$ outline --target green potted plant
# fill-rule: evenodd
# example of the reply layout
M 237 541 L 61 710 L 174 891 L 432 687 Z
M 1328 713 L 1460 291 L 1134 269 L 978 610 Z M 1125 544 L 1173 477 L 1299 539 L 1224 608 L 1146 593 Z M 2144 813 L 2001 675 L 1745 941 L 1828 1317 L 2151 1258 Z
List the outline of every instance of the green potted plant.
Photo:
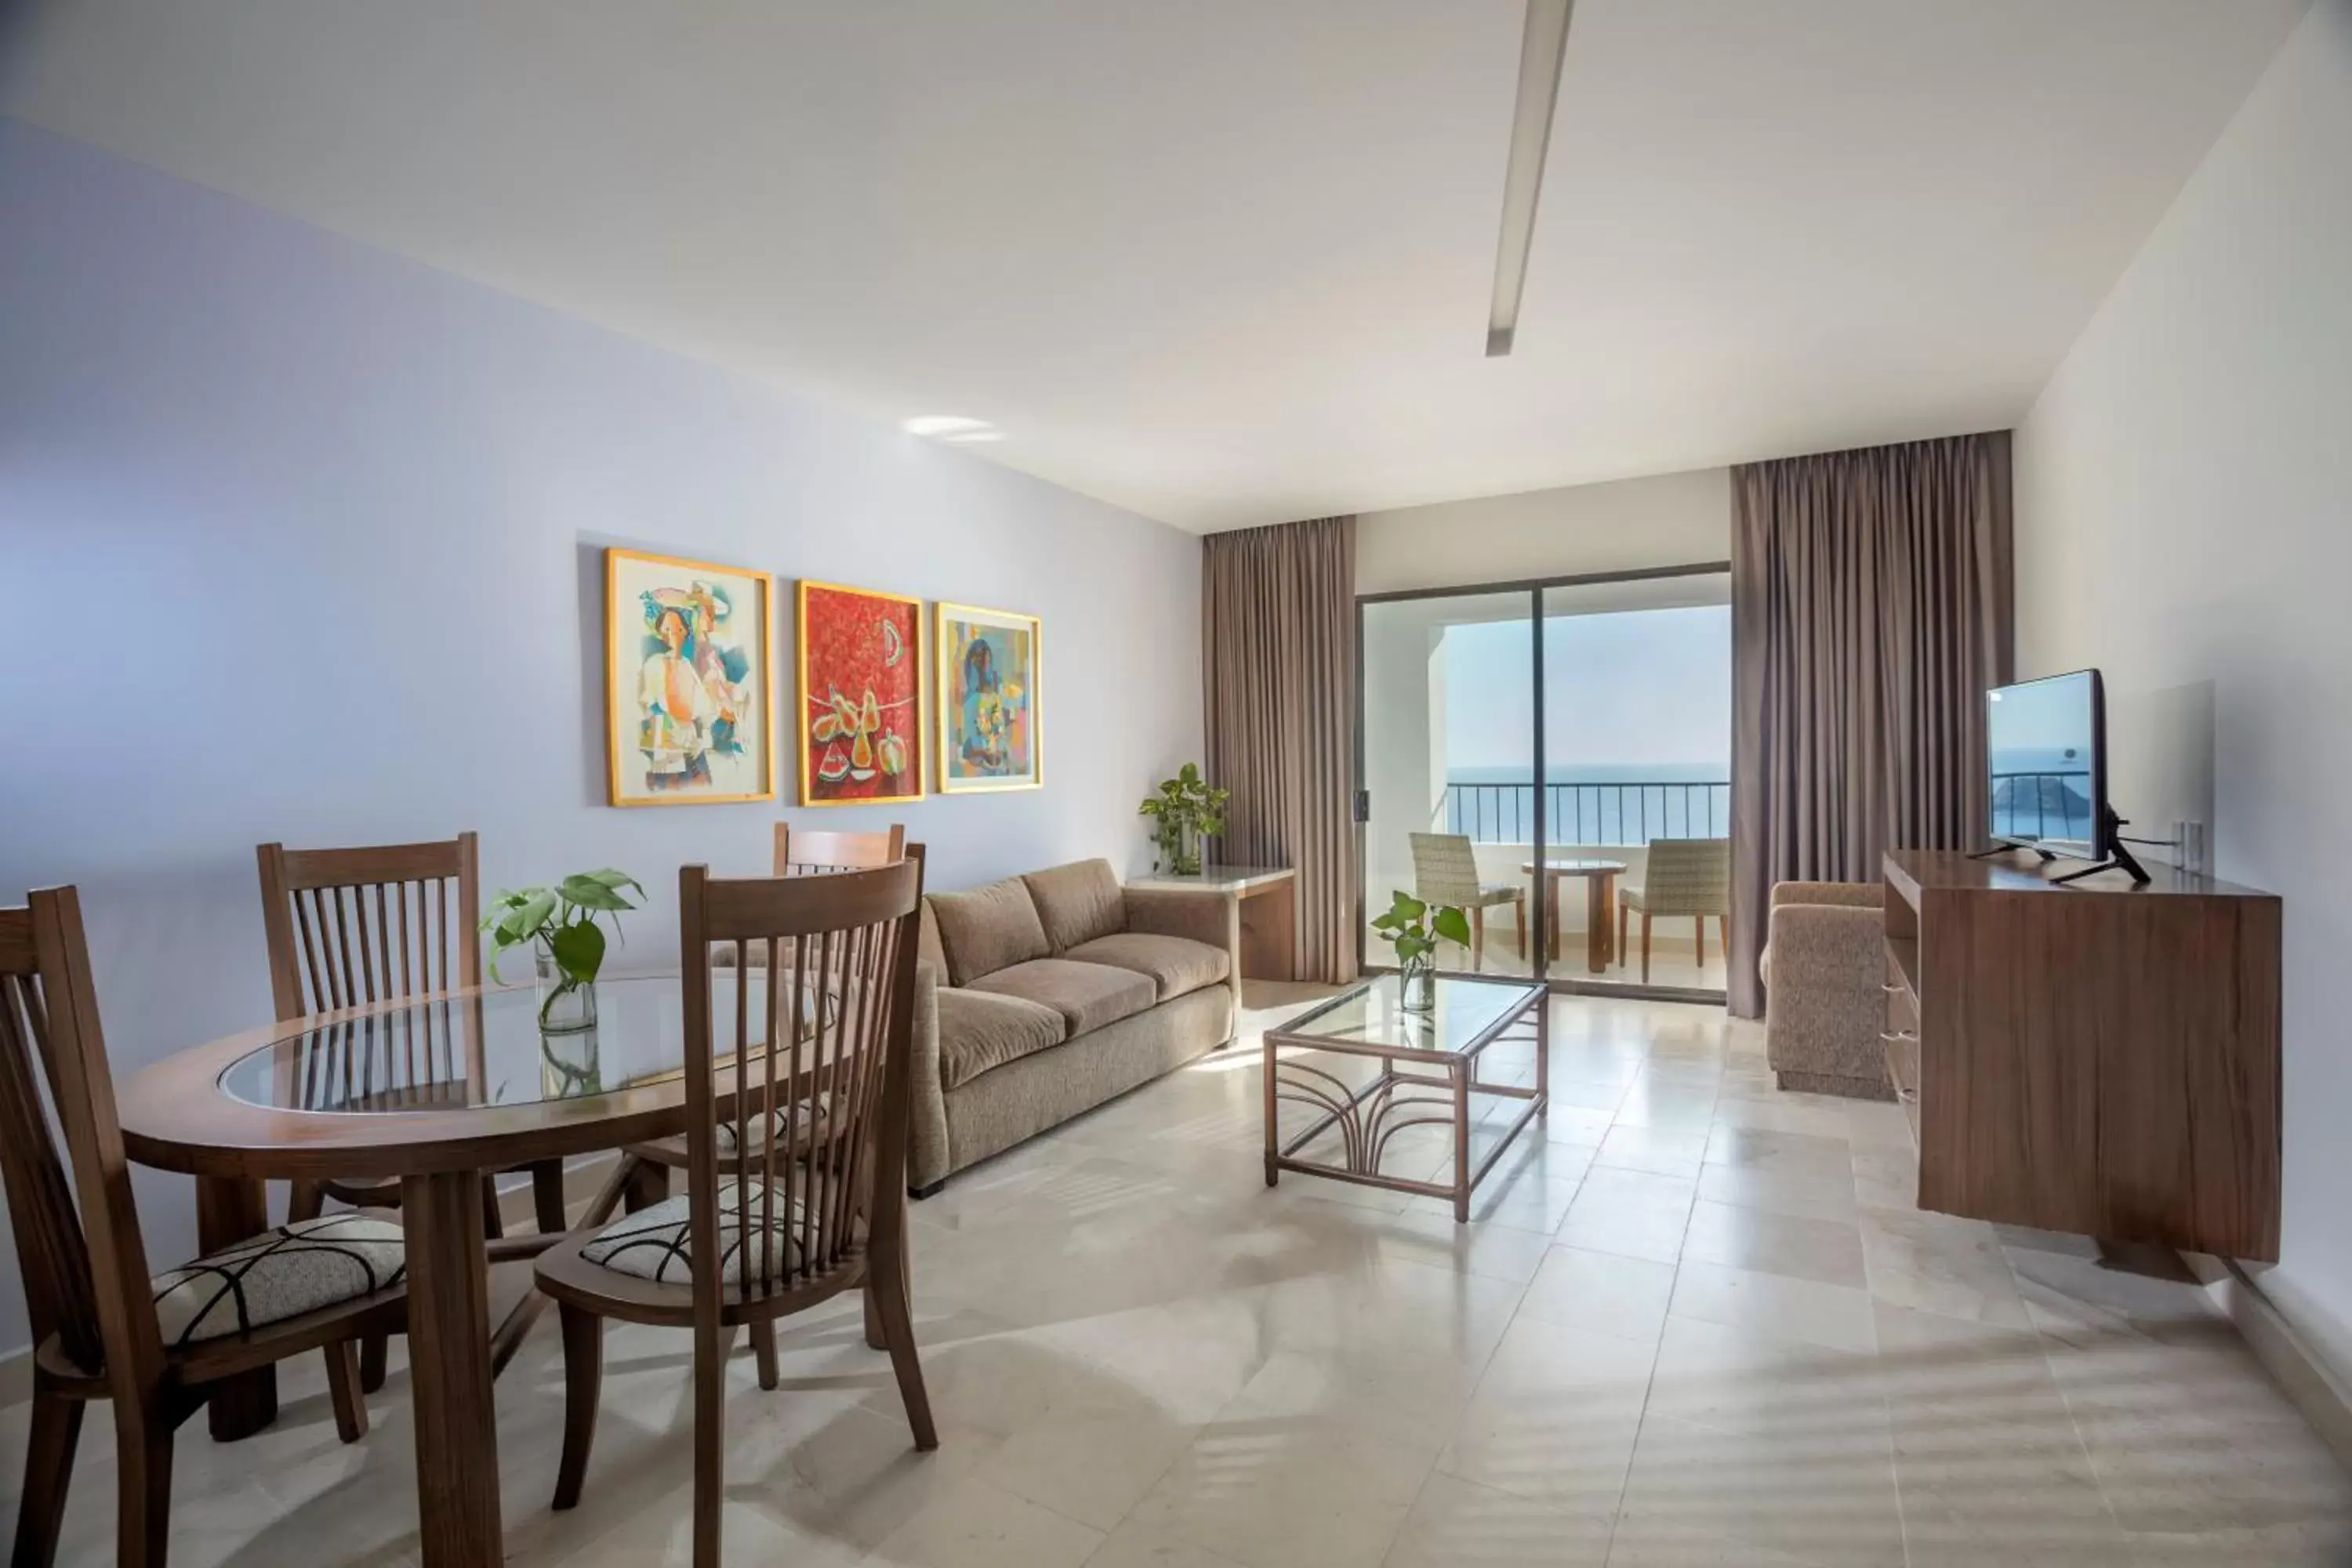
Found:
M 1435 951 L 1440 937 L 1467 946 L 1472 937 L 1465 910 L 1454 906 L 1432 906 L 1401 890 L 1396 890 L 1390 910 L 1370 922 L 1394 948 L 1400 973 L 1401 1005 L 1405 1011 L 1426 1012 L 1434 1008 Z
M 533 945 L 540 995 L 540 1026 L 545 1035 L 572 1034 L 593 1028 L 596 1022 L 595 981 L 607 949 L 599 916 L 612 915 L 615 935 L 619 933 L 618 912 L 638 907 L 624 889 L 644 896 L 643 887 L 625 872 L 608 868 L 567 876 L 554 888 L 535 887 L 501 891 L 493 900 L 480 925 L 492 942 L 491 975 L 499 979 L 499 963 L 512 948 Z
M 1175 777 L 1163 781 L 1156 793 L 1141 801 L 1139 814 L 1154 818 L 1155 871 L 1165 870 L 1179 876 L 1198 875 L 1202 869 L 1201 839 L 1222 833 L 1225 826 L 1224 809 L 1230 791 L 1207 784 L 1197 764 L 1187 763 Z

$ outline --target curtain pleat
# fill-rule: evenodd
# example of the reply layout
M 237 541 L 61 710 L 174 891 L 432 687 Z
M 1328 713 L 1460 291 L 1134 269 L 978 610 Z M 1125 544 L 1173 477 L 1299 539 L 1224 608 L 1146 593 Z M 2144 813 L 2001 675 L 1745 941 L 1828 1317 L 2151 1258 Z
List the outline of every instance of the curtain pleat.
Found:
M 2012 677 L 2012 613 L 2010 436 L 2000 432 L 1744 465 L 1733 469 L 1734 745 L 1734 876 L 1729 1006 L 1738 1016 L 1760 1016 L 1765 998 L 1757 972 L 1773 883 L 1792 879 L 1876 881 L 1886 848 L 1980 848 L 1987 812 L 1983 691 Z
M 1355 978 L 1358 837 L 1351 812 L 1354 706 L 1354 518 L 1339 517 L 1210 535 L 1204 542 L 1202 607 L 1206 771 L 1212 782 L 1233 792 L 1217 858 L 1228 864 L 1287 865 L 1297 870 L 1296 974 L 1340 984 Z

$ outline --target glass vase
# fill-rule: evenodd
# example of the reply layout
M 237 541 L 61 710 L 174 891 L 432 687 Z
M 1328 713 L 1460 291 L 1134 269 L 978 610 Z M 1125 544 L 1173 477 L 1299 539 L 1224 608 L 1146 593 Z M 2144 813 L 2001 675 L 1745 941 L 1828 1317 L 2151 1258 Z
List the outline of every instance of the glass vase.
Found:
M 597 1000 L 593 981 L 577 981 L 564 974 L 551 953 L 541 950 L 535 959 L 541 1033 L 550 1036 L 573 1035 L 594 1029 L 597 1023 Z
M 1407 1013 L 1424 1014 L 1433 1011 L 1436 973 L 1433 954 L 1400 960 L 1400 1007 Z
M 571 1032 L 551 1032 L 542 1034 L 541 1070 L 542 1099 L 551 1100 L 593 1097 L 602 1093 L 598 1032 L 593 1027 Z
M 1173 856 L 1173 871 L 1180 876 L 1198 875 L 1203 869 L 1199 832 L 1192 823 L 1180 823 Z

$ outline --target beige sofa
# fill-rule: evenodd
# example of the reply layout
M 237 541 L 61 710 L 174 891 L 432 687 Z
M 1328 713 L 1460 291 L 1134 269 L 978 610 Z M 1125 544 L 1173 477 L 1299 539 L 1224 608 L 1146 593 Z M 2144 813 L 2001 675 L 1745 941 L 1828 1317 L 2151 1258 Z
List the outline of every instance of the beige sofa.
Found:
M 1883 887 L 1876 883 L 1783 882 L 1772 889 L 1769 938 L 1759 968 L 1767 991 L 1766 1038 L 1768 1060 L 1780 1088 L 1880 1100 L 1895 1098 L 1886 1072 Z
M 1123 889 L 1108 862 L 1092 859 L 925 900 L 914 1021 L 913 1135 L 908 1184 L 926 1197 L 950 1175 L 1232 1041 L 1239 1009 L 1239 901 L 1231 894 Z

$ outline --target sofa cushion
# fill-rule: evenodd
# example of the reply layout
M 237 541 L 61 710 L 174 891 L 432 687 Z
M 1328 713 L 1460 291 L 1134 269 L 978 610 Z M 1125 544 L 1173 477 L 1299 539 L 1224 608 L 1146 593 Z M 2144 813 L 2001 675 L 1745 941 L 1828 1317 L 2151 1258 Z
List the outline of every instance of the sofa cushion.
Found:
M 1013 965 L 976 980 L 973 989 L 1018 997 L 1055 1009 L 1066 1022 L 1069 1035 L 1076 1037 L 1153 1007 L 1157 1001 L 1156 984 L 1149 976 L 1115 966 L 1045 957 Z
M 1123 932 L 1101 937 L 1071 949 L 1066 955 L 1072 960 L 1109 965 L 1150 976 L 1156 984 L 1158 1000 L 1164 1001 L 1225 981 L 1231 968 L 1227 951 L 1183 937 L 1134 932 Z
M 1067 1037 L 1068 1028 L 1061 1013 L 1053 1007 L 1015 995 L 972 989 L 942 988 L 936 994 L 941 1085 L 946 1090 L 958 1088 L 992 1068 L 1054 1047 Z
M 1066 955 L 1076 947 L 1126 929 L 1124 894 L 1115 873 L 1107 860 L 1093 858 L 1024 876 L 1054 953 Z
M 1010 878 L 975 889 L 933 895 L 929 898 L 952 981 L 959 987 L 1003 968 L 1050 955 L 1051 949 L 1025 882 L 1020 878 Z

